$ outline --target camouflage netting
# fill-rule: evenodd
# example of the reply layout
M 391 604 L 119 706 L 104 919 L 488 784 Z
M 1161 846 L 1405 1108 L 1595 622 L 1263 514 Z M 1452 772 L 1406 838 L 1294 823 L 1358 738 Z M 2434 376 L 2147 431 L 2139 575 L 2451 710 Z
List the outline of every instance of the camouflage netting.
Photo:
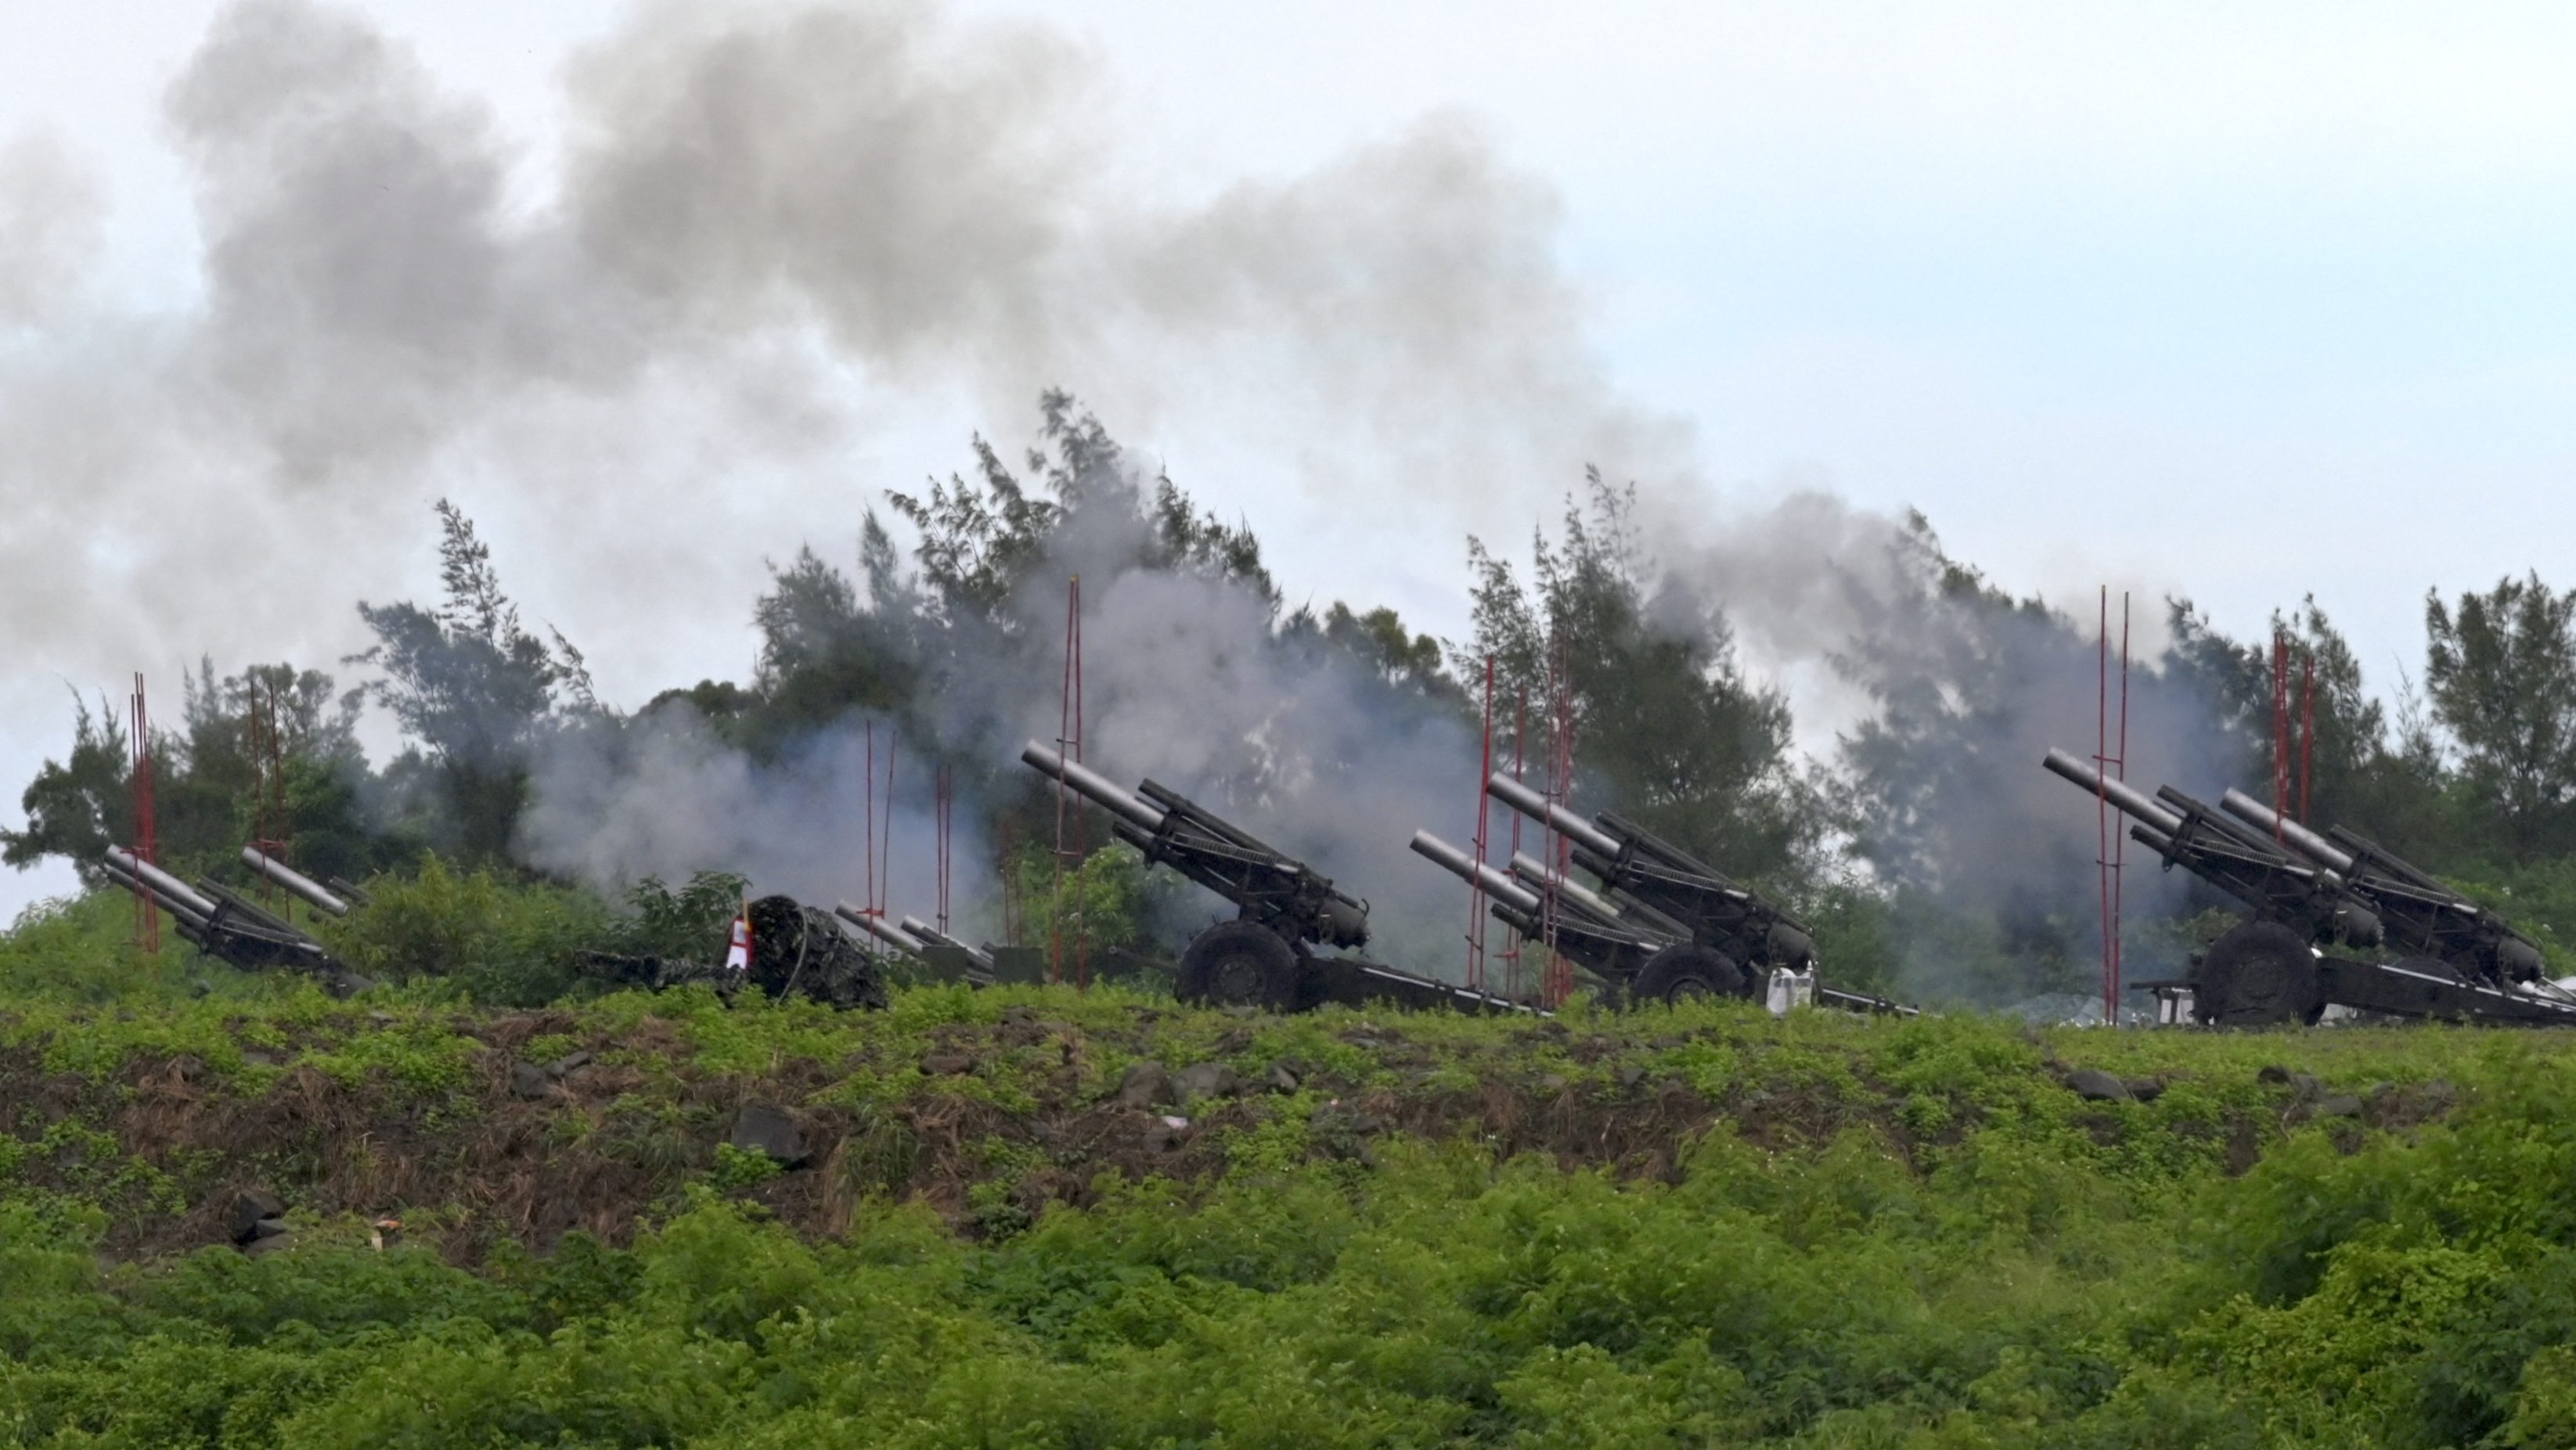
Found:
M 840 929 L 830 914 L 781 895 L 757 899 L 747 908 L 754 944 L 748 980 L 775 999 L 797 993 L 842 1008 L 883 1009 L 887 1004 L 886 984 L 872 957 Z

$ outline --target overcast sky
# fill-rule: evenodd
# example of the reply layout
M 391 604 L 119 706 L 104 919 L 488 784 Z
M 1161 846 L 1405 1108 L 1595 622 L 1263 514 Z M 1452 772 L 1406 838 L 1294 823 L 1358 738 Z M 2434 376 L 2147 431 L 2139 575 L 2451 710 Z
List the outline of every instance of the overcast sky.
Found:
M 1821 488 L 1865 510 L 1921 508 L 1955 552 L 2015 589 L 2088 604 L 2096 585 L 2186 594 L 2231 632 L 2311 592 L 2353 635 L 2376 685 L 2419 665 L 2425 589 L 2479 587 L 2527 568 L 2575 584 L 2563 540 L 2576 536 L 2576 89 L 2564 6 L 1303 3 L 818 4 L 919 39 L 921 75 L 772 57 L 762 83 L 860 92 L 775 132 L 837 157 L 934 115 L 933 175 L 976 173 L 994 146 L 993 195 L 1044 193 L 1031 228 L 928 232 L 939 255 L 855 277 L 783 248 L 758 260 L 809 291 L 814 313 L 752 326 L 692 276 L 686 309 L 597 301 L 528 324 L 494 381 L 386 361 L 436 351 L 435 305 L 385 324 L 361 352 L 315 358 L 280 317 L 353 292 L 305 286 L 302 242 L 280 217 L 337 225 L 372 203 L 277 203 L 258 171 L 301 166 L 332 121 L 300 120 L 269 91 L 336 94 L 337 66 L 376 66 L 394 131 L 412 123 L 450 138 L 445 156 L 468 178 L 490 157 L 502 198 L 491 205 L 521 279 L 646 209 L 686 127 L 659 108 L 715 22 L 609 2 L 382 1 L 231 17 L 240 54 L 200 57 L 227 8 L 206 0 L 15 0 L 0 56 L 0 782 L 21 783 L 70 733 L 64 683 L 119 693 L 135 668 L 176 712 L 178 670 L 200 652 L 327 665 L 361 643 L 356 598 L 424 597 L 436 587 L 427 501 L 449 494 L 481 519 L 505 583 L 586 648 L 605 688 L 630 705 L 664 684 L 748 670 L 749 600 L 801 539 L 845 557 L 861 510 L 884 489 L 962 466 L 970 430 L 1024 442 L 1036 382 L 1060 382 L 1205 501 L 1253 524 L 1293 594 L 1397 604 L 1418 626 L 1454 632 L 1463 534 L 1522 538 L 1587 457 L 1678 492 L 1714 529 L 1790 489 Z M 352 222 L 315 264 L 401 274 L 414 234 L 438 233 L 435 189 L 403 225 Z M 1038 280 L 970 317 L 945 296 L 981 293 L 985 247 Z M 578 287 L 586 268 L 488 304 L 515 319 Z M 62 887 L 67 873 L 0 875 L 0 910 Z M 731 255 L 658 237 L 637 274 Z M 876 225 L 866 205 L 829 212 L 822 250 Z M 926 109 L 873 108 L 864 92 L 919 84 Z M 312 66 L 261 63 L 311 41 Z

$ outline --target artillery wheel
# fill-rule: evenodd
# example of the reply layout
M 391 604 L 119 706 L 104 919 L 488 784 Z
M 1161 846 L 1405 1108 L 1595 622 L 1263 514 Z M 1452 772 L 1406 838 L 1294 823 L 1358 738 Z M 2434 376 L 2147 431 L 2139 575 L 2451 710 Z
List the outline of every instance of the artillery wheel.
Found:
M 1218 1006 L 1249 1005 L 1276 1011 L 1293 1011 L 1297 1004 L 1300 972 L 1296 952 L 1273 932 L 1253 921 L 1237 920 L 1218 923 L 1199 934 L 1180 955 L 1176 994 L 1183 1002 Z
M 2325 1006 L 2316 958 L 2307 941 L 2295 930 L 2275 922 L 2245 922 L 2227 931 L 2208 949 L 2194 978 L 2194 1015 L 2205 1024 L 2247 1027 L 2317 1021 Z
M 1653 1002 L 1671 1004 L 1690 999 L 1720 997 L 1749 998 L 1748 975 L 1729 958 L 1714 949 L 1690 944 L 1681 944 L 1662 949 L 1649 958 L 1634 977 L 1627 996 L 1632 1003 Z

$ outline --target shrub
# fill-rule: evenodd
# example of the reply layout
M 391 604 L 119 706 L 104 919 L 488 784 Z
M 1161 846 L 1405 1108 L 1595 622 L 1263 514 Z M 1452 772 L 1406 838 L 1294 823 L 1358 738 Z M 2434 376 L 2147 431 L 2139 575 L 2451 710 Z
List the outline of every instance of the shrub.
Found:
M 605 904 L 589 892 L 545 883 L 512 880 L 486 867 L 464 873 L 431 855 L 413 876 L 380 878 L 369 886 L 372 903 L 319 930 L 331 949 L 357 971 L 382 980 L 440 977 L 471 1000 L 498 1005 L 533 1006 L 563 995 L 578 979 L 572 968 L 574 953 L 610 941 L 614 927 Z

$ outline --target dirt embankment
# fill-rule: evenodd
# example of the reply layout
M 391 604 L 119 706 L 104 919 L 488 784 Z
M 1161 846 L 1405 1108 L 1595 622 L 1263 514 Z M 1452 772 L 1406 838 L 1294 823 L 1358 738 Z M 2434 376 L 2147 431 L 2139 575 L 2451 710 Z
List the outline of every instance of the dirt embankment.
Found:
M 0 1051 L 0 1134 L 17 1142 L 20 1183 L 90 1198 L 110 1213 L 109 1252 L 135 1258 L 222 1242 L 241 1193 L 274 1192 L 306 1223 L 393 1217 L 459 1261 L 475 1261 L 506 1240 L 542 1251 L 576 1229 L 621 1244 L 700 1184 L 755 1200 L 802 1233 L 836 1236 L 870 1199 L 921 1200 L 967 1235 L 1010 1231 L 1054 1203 L 1089 1204 L 1107 1183 L 1158 1176 L 1194 1183 L 1231 1171 L 1252 1147 L 1369 1170 L 1385 1134 L 1467 1139 L 1502 1157 L 1530 1153 L 1631 1178 L 1675 1178 L 1692 1147 L 1719 1125 L 1754 1149 L 1795 1151 L 1859 1129 L 1912 1165 L 1956 1141 L 1981 1110 L 1962 1099 L 1927 1115 L 1865 1072 L 1807 1085 L 1749 1075 L 1708 1093 L 1655 1056 L 1691 1047 L 1689 1034 L 1615 1039 L 1544 1024 L 1487 1052 L 1423 1044 L 1382 1026 L 1343 1030 L 1339 1070 L 1284 1057 L 1239 1072 L 1224 1060 L 1258 1058 L 1252 1027 L 1227 1028 L 1198 1062 L 1145 1062 L 1149 1035 L 1076 1027 L 1015 1007 L 997 1021 L 946 1024 L 829 1062 L 783 1053 L 757 1073 L 709 1069 L 676 1024 L 653 1018 L 612 1032 L 572 1011 L 456 1019 L 460 1069 L 427 1086 L 380 1072 L 325 1071 L 292 1051 L 251 1054 L 275 1065 L 226 1075 L 194 1056 L 138 1055 L 107 1077 L 46 1071 L 42 1043 Z M 2240 1172 L 2300 1109 L 2295 1085 L 2275 1104 L 2184 1125 Z M 2071 1121 L 2101 1143 L 2116 1143 L 2135 1121 L 2107 1104 L 2084 1104 Z M 2074 1099 L 2063 1066 L 2034 1064 L 2035 1091 Z M 894 1090 L 853 1095 L 853 1080 L 886 1081 Z

